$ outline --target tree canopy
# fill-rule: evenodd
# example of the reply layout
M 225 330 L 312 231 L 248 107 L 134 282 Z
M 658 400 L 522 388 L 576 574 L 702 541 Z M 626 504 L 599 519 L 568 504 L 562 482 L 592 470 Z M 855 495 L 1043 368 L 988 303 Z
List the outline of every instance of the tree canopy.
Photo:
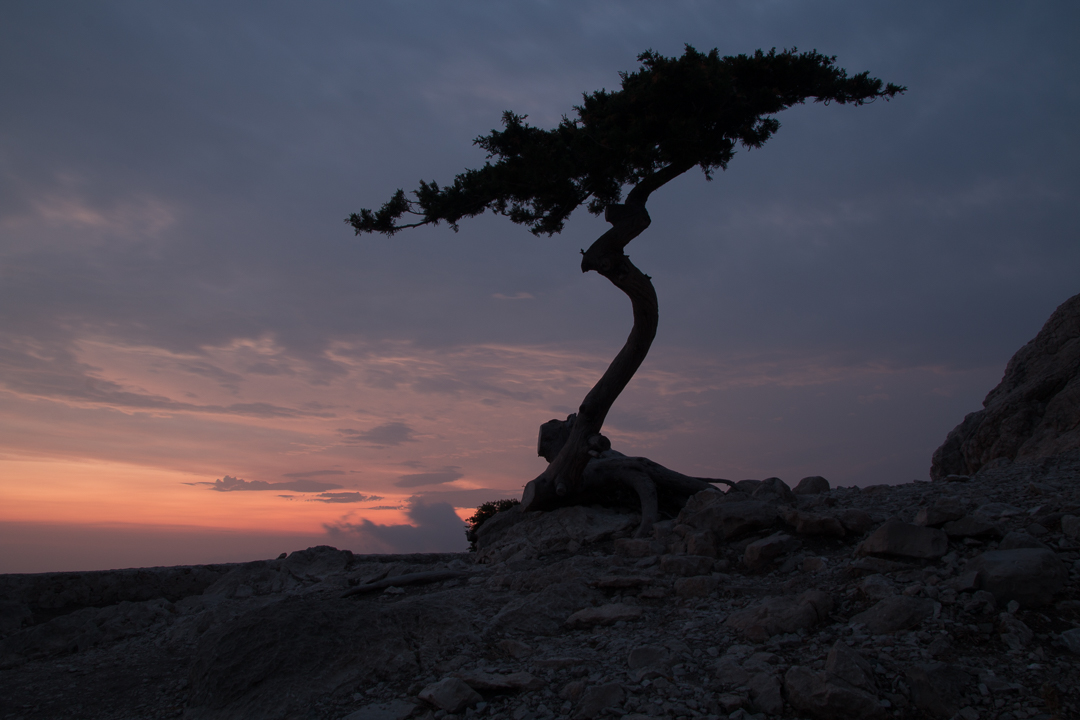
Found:
M 477 138 L 474 142 L 489 154 L 482 168 L 465 170 L 448 186 L 422 181 L 410 198 L 400 189 L 378 211 L 364 209 L 346 219 L 358 234 L 376 232 L 392 235 L 401 229 L 445 222 L 456 230 L 458 221 L 491 210 L 527 227 L 536 235 L 560 233 L 568 216 L 583 203 L 596 215 L 623 201 L 624 188 L 630 187 L 624 202 L 643 205 L 652 191 L 697 165 L 710 180 L 715 169 L 725 169 L 739 144 L 751 149 L 762 146 L 781 125 L 772 115 L 812 98 L 816 102 L 861 105 L 879 98 L 889 99 L 907 88 L 869 77 L 867 71 L 848 77 L 844 69 L 835 66 L 836 57 L 791 49 L 721 57 L 715 49 L 705 55 L 687 44 L 683 56 L 669 59 L 650 50 L 639 55 L 640 70 L 621 74 L 621 90 L 584 93 L 582 105 L 573 107 L 575 118 L 565 117 L 550 131 L 528 125 L 526 116 L 507 111 L 502 118 L 503 129 Z

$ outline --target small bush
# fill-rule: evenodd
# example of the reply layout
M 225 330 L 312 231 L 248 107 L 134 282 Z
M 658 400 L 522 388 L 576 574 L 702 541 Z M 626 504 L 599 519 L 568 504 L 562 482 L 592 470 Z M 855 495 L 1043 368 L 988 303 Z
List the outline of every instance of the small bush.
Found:
M 516 499 L 501 499 L 493 501 L 486 502 L 477 507 L 476 511 L 466 522 L 465 533 L 470 544 L 469 552 L 476 552 L 476 532 L 483 523 L 497 513 L 511 508 L 521 503 Z

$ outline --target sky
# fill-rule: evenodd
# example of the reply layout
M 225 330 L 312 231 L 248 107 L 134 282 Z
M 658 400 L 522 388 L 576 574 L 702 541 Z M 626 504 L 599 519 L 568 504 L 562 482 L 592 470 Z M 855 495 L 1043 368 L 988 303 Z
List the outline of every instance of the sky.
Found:
M 652 226 L 626 250 L 658 288 L 661 324 L 651 353 L 604 426 L 616 449 L 692 475 L 733 479 L 822 475 L 841 486 L 926 481 L 932 452 L 1000 379 L 1009 356 L 1034 336 L 1055 307 L 1080 290 L 1079 5 L 1059 2 L 489 2 L 100 2 L 7 0 L 0 11 L 0 572 L 33 572 L 252 560 L 323 543 L 360 552 L 462 551 L 463 521 L 483 501 L 516 496 L 546 465 L 534 452 L 540 424 L 572 413 L 631 329 L 629 301 L 605 280 L 579 271 L 579 252 L 608 227 L 582 209 L 551 239 L 494 215 L 395 235 L 355 237 L 343 219 L 425 179 L 443 182 L 486 159 L 472 139 L 497 127 L 505 109 L 551 128 L 589 91 L 614 89 L 644 49 L 679 56 L 685 44 L 730 55 L 777 47 L 835 54 L 839 66 L 909 87 L 902 97 L 861 107 L 809 104 L 778 114 L 782 127 L 764 147 L 740 152 L 711 182 L 692 170 L 652 196 Z

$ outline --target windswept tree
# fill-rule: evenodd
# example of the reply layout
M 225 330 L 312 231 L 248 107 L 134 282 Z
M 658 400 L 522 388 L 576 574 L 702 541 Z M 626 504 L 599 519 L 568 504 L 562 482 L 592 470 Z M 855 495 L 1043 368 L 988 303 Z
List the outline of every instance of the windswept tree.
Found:
M 410 195 L 399 189 L 381 208 L 352 214 L 347 220 L 358 234 L 378 232 L 390 236 L 403 229 L 445 222 L 456 231 L 461 220 L 491 210 L 539 235 L 559 234 L 572 212 L 584 204 L 591 213 L 603 216 L 612 227 L 583 252 L 581 271 L 603 275 L 632 300 L 633 327 L 623 348 L 582 402 L 576 415 L 542 425 L 538 453 L 550 462 L 545 471 L 525 486 L 521 508 L 537 510 L 595 500 L 597 492 L 618 495 L 621 488 L 632 488 L 641 503 L 642 521 L 638 534 L 647 532 L 662 506 L 680 507 L 691 494 L 727 481 L 686 477 L 643 458 L 630 458 L 613 451 L 601 431 L 607 413 L 646 357 L 657 330 L 658 301 L 650 278 L 632 264 L 624 248 L 651 224 L 646 205 L 653 192 L 696 166 L 710 180 L 714 171 L 726 169 L 738 146 L 759 148 L 781 127 L 774 114 L 812 98 L 816 102 L 860 105 L 904 92 L 905 88 L 860 73 L 851 77 L 830 58 L 817 52 L 773 51 L 721 57 L 715 49 L 704 55 L 688 45 L 682 57 L 668 58 L 648 50 L 639 56 L 640 70 L 621 74 L 621 90 L 585 93 L 582 104 L 550 131 L 533 127 L 520 115 L 504 112 L 503 127 L 473 141 L 488 154 L 484 167 L 464 171 L 448 186 L 423 181 Z

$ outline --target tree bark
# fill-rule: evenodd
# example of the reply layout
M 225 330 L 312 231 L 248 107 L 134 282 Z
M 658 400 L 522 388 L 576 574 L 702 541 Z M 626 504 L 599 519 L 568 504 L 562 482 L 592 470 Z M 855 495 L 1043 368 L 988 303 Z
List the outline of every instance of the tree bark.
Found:
M 586 396 L 581 405 L 567 441 L 545 471 L 526 486 L 522 500 L 524 510 L 547 509 L 573 501 L 573 497 L 582 489 L 582 478 L 586 465 L 592 457 L 589 453 L 589 439 L 599 434 L 607 414 L 615 400 L 629 382 L 645 358 L 655 336 L 658 323 L 658 302 L 650 278 L 633 265 L 622 249 L 649 226 L 651 220 L 643 204 L 609 206 L 605 217 L 613 226 L 583 253 L 582 272 L 594 270 L 605 277 L 628 296 L 632 303 L 634 324 L 625 344 L 603 375 Z

